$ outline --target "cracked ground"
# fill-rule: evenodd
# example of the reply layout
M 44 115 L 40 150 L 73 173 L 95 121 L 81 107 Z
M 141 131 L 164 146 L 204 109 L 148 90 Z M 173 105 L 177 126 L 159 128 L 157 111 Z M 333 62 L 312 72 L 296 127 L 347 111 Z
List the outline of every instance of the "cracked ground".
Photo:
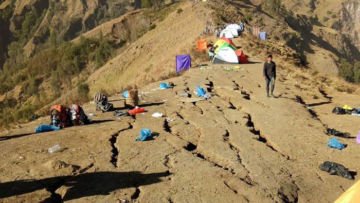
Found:
M 194 69 L 178 77 L 167 80 L 176 84 L 175 88 L 167 90 L 157 90 L 159 83 L 153 83 L 141 89 L 141 98 L 147 112 L 136 116 L 115 118 L 111 113 L 94 112 L 95 107 L 90 104 L 85 105 L 85 112 L 96 114 L 92 118 L 96 123 L 86 126 L 68 128 L 60 131 L 40 134 L 31 134 L 36 125 L 48 122 L 48 118 L 43 118 L 10 131 L 1 133 L 0 144 L 0 202 L 120 202 L 124 200 L 138 202 L 332 202 L 354 182 L 337 176 L 332 176 L 319 170 L 319 165 L 325 161 L 336 161 L 355 171 L 359 170 L 360 147 L 356 145 L 354 139 L 338 138 L 349 146 L 341 152 L 326 147 L 329 137 L 324 131 L 329 127 L 355 134 L 360 126 L 360 118 L 351 116 L 340 116 L 330 113 L 333 107 L 344 104 L 359 105 L 359 95 L 342 93 L 328 86 L 321 84 L 307 73 L 280 67 L 275 94 L 278 98 L 266 98 L 261 63 L 240 65 L 238 71 L 223 70 L 229 65 L 213 65 L 200 69 Z M 159 135 L 152 140 L 143 142 L 134 141 L 142 128 L 149 128 Z M 193 91 L 198 84 L 212 93 L 211 99 L 204 101 L 197 101 Z M 46 149 L 58 143 L 63 149 L 59 152 L 50 155 Z M 118 95 L 109 99 L 118 108 L 123 108 L 123 103 Z M 190 90 L 191 98 L 184 98 L 179 95 L 186 89 Z M 167 116 L 162 118 L 154 118 L 150 115 L 159 111 Z

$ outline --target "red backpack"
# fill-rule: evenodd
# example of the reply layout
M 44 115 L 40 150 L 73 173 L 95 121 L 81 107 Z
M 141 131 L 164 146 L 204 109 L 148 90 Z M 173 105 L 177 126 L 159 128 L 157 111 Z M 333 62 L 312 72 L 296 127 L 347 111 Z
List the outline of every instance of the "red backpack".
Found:
M 62 105 L 60 105 L 56 104 L 58 105 L 53 105 L 50 109 L 51 125 L 57 126 L 62 128 L 70 125 L 69 112 L 68 108 Z

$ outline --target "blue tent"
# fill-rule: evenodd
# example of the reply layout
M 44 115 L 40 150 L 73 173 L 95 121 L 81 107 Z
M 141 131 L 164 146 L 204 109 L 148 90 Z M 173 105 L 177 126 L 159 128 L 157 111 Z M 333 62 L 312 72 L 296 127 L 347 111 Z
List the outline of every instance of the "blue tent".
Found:
M 191 66 L 191 59 L 190 55 L 177 55 L 176 58 L 176 72 L 179 73 L 183 71 L 188 70 Z

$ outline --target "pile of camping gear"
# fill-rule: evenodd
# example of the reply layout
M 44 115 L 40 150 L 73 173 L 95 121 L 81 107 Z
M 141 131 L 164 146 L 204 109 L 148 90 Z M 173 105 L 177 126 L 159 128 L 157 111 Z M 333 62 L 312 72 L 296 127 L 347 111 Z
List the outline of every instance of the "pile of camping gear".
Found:
M 63 105 L 57 104 L 50 107 L 50 123 L 48 124 L 43 124 L 38 126 L 35 131 L 37 133 L 47 132 L 52 131 L 56 131 L 66 127 L 84 125 L 90 124 L 91 122 L 88 118 L 83 109 L 80 105 L 74 104 L 73 104 L 68 107 Z
M 360 116 L 360 108 L 354 108 L 348 105 L 344 105 L 343 107 L 335 107 L 332 112 L 335 114 L 340 115 L 344 115 L 346 114 L 356 116 Z

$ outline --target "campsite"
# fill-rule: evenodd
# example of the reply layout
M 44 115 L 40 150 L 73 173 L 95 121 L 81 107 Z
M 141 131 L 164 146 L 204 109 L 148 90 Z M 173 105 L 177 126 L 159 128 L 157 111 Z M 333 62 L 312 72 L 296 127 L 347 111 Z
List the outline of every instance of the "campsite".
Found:
M 331 75 L 324 74 L 315 69 L 303 67 L 295 51 L 277 42 L 267 28 L 235 20 L 215 25 L 211 20 L 213 3 L 208 1 L 182 1 L 175 3 L 176 9 L 170 10 L 168 16 L 160 21 L 151 29 L 135 40 L 118 49 L 118 54 L 111 58 L 92 73 L 82 73 L 81 78 L 87 85 L 89 101 L 71 100 L 67 96 L 73 97 L 79 89 L 73 89 L 39 110 L 29 122 L 15 122 L 0 131 L 0 202 L 112 202 L 121 203 L 144 202 L 207 202 L 265 202 L 318 202 L 355 203 L 360 201 L 360 184 L 359 179 L 360 159 L 360 86 Z M 276 63 L 275 90 L 266 93 L 267 79 L 265 67 L 270 57 Z M 110 23 L 102 27 L 95 28 L 85 34 L 94 36 L 111 27 Z

